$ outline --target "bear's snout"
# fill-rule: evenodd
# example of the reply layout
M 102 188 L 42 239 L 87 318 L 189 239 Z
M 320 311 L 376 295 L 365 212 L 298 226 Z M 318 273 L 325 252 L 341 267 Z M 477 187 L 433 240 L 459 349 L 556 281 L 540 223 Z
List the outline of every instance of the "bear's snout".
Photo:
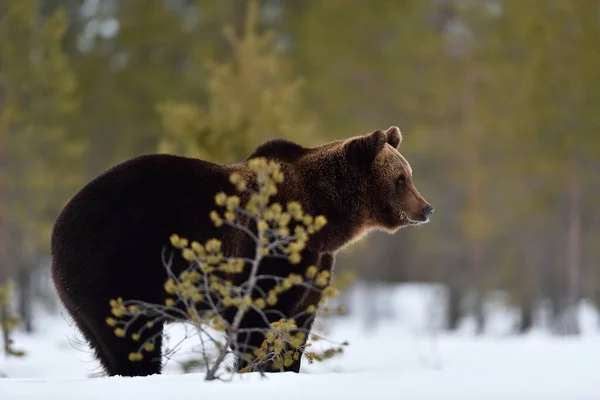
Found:
M 421 204 L 415 206 L 412 213 L 407 214 L 407 216 L 411 225 L 417 225 L 428 222 L 431 215 L 434 211 L 434 207 L 430 204 L 423 200 L 422 200 Z
M 434 207 L 429 204 L 423 208 L 422 212 L 424 219 L 424 220 L 428 220 L 430 216 L 434 211 Z

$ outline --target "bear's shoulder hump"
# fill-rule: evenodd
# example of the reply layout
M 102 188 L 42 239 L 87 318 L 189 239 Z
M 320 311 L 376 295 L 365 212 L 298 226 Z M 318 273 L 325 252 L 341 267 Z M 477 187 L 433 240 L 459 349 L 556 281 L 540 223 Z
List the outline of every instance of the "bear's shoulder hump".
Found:
M 307 153 L 309 149 L 291 141 L 284 139 L 274 139 L 264 143 L 257 147 L 251 155 L 247 159 L 262 157 L 270 159 L 288 161 L 292 161 L 299 158 Z

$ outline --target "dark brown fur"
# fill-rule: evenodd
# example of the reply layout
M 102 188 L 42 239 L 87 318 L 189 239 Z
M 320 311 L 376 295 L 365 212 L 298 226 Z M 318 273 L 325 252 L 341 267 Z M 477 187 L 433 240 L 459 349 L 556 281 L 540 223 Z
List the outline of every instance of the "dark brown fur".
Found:
M 305 148 L 292 142 L 276 140 L 261 145 L 243 162 L 230 165 L 219 165 L 200 160 L 168 155 L 146 155 L 117 165 L 88 184 L 67 204 L 57 220 L 52 235 L 52 274 L 60 298 L 95 352 L 108 375 L 136 376 L 161 373 L 161 340 L 157 340 L 154 353 L 140 362 L 130 362 L 127 355 L 140 345 L 127 338 L 117 338 L 105 321 L 110 312 L 109 299 L 119 297 L 163 304 L 165 296 L 163 284 L 167 277 L 163 263 L 163 250 L 169 248 L 169 236 L 174 233 L 202 243 L 213 237 L 222 240 L 225 256 L 254 257 L 254 247 L 245 234 L 227 227 L 216 228 L 207 216 L 214 207 L 214 195 L 218 192 L 235 193 L 227 177 L 235 171 L 249 177 L 248 160 L 257 156 L 279 161 L 286 178 L 274 200 L 283 204 L 292 200 L 299 201 L 308 214 L 327 216 L 328 222 L 323 230 L 311 238 L 298 266 L 279 260 L 267 259 L 260 266 L 261 272 L 285 276 L 293 272 L 302 273 L 310 264 L 329 271 L 333 268 L 335 253 L 370 230 L 381 229 L 392 232 L 404 226 L 426 222 L 429 205 L 413 186 L 410 166 L 395 148 L 402 142 L 399 130 L 392 126 L 386 132 L 379 130 L 367 135 L 334 142 L 315 148 Z M 276 307 L 279 313 L 268 317 L 275 320 L 317 303 L 319 298 L 298 288 L 281 297 Z M 239 339 L 242 349 L 260 345 L 263 336 L 256 334 Z M 249 313 L 243 322 L 245 328 L 265 325 L 260 316 Z M 188 266 L 181 258 L 175 257 L 172 267 L 175 273 Z M 296 322 L 310 328 L 314 319 L 313 315 Z M 146 336 L 162 331 L 162 325 L 158 324 L 146 332 Z M 299 361 L 286 370 L 299 372 Z M 406 179 L 403 184 L 398 180 L 402 174 Z M 239 360 L 238 369 L 246 364 Z

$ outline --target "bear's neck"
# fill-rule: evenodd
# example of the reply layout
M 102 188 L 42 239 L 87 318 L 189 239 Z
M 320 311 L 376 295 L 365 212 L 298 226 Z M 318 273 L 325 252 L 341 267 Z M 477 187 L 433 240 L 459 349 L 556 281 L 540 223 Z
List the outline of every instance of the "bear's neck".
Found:
M 296 200 L 301 203 L 305 212 L 314 216 L 324 215 L 328 222 L 322 230 L 313 236 L 312 244 L 319 247 L 313 250 L 320 252 L 336 252 L 359 236 L 365 231 L 367 218 L 360 206 L 364 180 L 353 171 L 348 168 L 346 162 L 341 154 L 319 154 L 292 164 L 283 166 L 286 191 L 281 191 L 284 196 L 280 201 L 284 202 Z

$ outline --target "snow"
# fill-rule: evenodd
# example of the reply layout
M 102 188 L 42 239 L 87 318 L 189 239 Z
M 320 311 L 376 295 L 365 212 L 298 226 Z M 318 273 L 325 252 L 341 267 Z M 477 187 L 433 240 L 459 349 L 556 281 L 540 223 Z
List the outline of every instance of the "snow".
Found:
M 157 399 L 186 396 L 206 399 L 261 398 L 293 399 L 454 400 L 600 400 L 600 382 L 596 376 L 600 359 L 600 335 L 597 312 L 585 304 L 581 307 L 582 335 L 574 338 L 562 338 L 551 336 L 541 327 L 524 336 L 515 336 L 508 333 L 515 316 L 513 311 L 494 305 L 490 327 L 484 336 L 472 336 L 472 323 L 468 321 L 455 333 L 442 333 L 435 329 L 440 316 L 440 289 L 432 286 L 405 285 L 401 287 L 380 288 L 379 294 L 393 305 L 380 324 L 365 329 L 365 320 L 357 301 L 363 295 L 356 289 L 348 308 L 358 313 L 327 324 L 326 337 L 339 341 L 348 340 L 350 345 L 342 357 L 320 364 L 304 365 L 300 374 L 286 373 L 270 374 L 265 379 L 254 373 L 236 376 L 232 382 L 206 382 L 201 371 L 183 374 L 177 362 L 190 355 L 184 353 L 167 362 L 163 375 L 140 378 L 108 377 L 93 377 L 101 371 L 90 350 L 81 340 L 81 336 L 64 316 L 41 312 L 36 322 L 37 332 L 31 335 L 20 333 L 15 337 L 16 347 L 27 351 L 26 358 L 0 358 L 0 371 L 9 377 L 0 380 L 0 399 L 97 399 L 130 398 Z M 169 335 L 176 339 L 184 334 L 185 325 L 173 325 L 168 328 Z

